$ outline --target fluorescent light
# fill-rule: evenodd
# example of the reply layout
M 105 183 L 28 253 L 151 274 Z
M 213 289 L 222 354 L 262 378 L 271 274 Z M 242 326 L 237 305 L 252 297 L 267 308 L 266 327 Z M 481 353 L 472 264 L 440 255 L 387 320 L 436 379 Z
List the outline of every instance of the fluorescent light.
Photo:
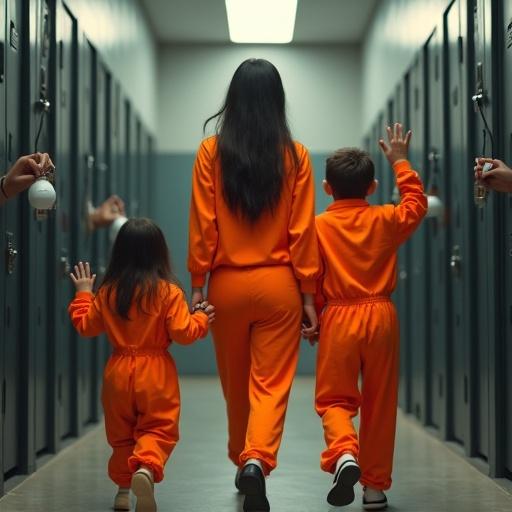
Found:
M 231 41 L 235 43 L 288 43 L 292 41 L 294 30 L 297 6 L 297 0 L 225 0 Z

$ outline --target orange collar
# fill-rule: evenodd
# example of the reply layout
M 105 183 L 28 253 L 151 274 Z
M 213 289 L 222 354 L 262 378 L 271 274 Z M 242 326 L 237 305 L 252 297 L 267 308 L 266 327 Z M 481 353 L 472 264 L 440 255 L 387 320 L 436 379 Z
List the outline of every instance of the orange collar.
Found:
M 340 208 L 351 207 L 368 207 L 370 203 L 364 199 L 341 199 L 335 201 L 328 206 L 326 211 L 336 210 Z

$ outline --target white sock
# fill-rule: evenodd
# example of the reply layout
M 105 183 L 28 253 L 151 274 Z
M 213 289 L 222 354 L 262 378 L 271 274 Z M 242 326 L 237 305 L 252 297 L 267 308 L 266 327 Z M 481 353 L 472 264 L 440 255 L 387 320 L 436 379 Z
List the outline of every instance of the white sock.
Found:
M 341 465 L 350 460 L 357 463 L 355 457 L 350 453 L 345 453 L 337 460 L 335 473 L 337 473 Z
M 153 482 L 154 478 L 153 472 L 150 467 L 144 466 L 140 466 L 137 472 L 142 472 L 148 475 Z
M 257 459 L 251 458 L 246 461 L 245 465 L 252 464 L 253 464 L 259 467 L 262 472 L 263 472 L 263 467 L 261 461 Z

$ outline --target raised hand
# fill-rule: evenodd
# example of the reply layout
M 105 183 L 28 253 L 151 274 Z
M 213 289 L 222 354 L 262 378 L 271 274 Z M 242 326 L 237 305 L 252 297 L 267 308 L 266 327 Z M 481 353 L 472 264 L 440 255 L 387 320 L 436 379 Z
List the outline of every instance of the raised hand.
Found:
M 75 272 L 70 274 L 70 276 L 75 286 L 77 292 L 92 292 L 94 284 L 96 278 L 96 274 L 91 275 L 90 266 L 88 262 L 84 263 L 80 262 L 74 268 Z
M 379 146 L 388 160 L 391 166 L 396 162 L 400 160 L 406 160 L 408 157 L 408 149 L 412 134 L 411 130 L 407 131 L 404 137 L 403 132 L 403 126 L 399 123 L 395 123 L 393 129 L 389 125 L 386 129 L 388 134 L 389 146 L 385 143 L 384 139 L 379 139 Z

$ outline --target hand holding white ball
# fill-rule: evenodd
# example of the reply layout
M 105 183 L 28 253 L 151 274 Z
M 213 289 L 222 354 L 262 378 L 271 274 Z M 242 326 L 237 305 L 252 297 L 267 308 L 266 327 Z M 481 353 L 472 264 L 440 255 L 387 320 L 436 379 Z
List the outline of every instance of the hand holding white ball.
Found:
M 32 207 L 38 210 L 48 210 L 54 207 L 56 197 L 56 193 L 54 187 L 46 177 L 42 176 L 35 181 L 30 187 L 28 193 L 29 201 Z

